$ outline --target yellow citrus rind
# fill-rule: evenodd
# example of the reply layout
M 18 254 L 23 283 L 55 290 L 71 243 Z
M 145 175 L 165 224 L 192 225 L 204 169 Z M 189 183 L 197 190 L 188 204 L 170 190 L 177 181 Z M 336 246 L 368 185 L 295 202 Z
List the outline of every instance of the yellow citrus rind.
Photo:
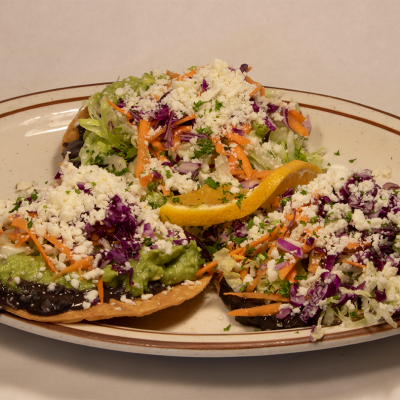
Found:
M 229 221 L 245 217 L 253 212 L 261 206 L 269 211 L 274 198 L 294 186 L 307 184 L 314 179 L 321 171 L 318 167 L 313 164 L 297 160 L 294 160 L 277 168 L 254 189 L 248 193 L 242 201 L 241 200 L 240 209 L 233 195 L 228 195 L 223 193 L 224 188 L 220 187 L 213 189 L 206 185 L 197 191 L 178 196 L 180 203 L 173 203 L 170 199 L 166 204 L 160 208 L 160 216 L 163 221 L 169 221 L 180 226 L 206 226 L 223 223 Z M 229 202 L 223 204 L 220 199 L 225 197 Z M 248 191 L 242 191 L 243 194 Z

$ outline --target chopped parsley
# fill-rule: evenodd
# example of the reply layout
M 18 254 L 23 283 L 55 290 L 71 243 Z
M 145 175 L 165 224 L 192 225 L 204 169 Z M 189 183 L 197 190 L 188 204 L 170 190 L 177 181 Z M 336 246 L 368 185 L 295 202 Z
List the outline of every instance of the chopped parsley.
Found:
M 173 199 L 172 197 L 172 202 L 175 203 L 180 203 L 180 199 L 178 197 L 174 197 Z
M 340 156 L 340 151 L 339 150 L 335 153 L 333 154 L 339 156 Z
M 351 163 L 353 163 L 358 159 L 352 159 L 348 161 Z
M 231 325 L 230 323 L 227 327 L 223 328 L 224 331 L 229 331 L 231 327 Z
M 199 158 L 204 155 L 209 155 L 213 152 L 215 147 L 211 139 L 206 139 L 202 138 L 198 140 L 197 143 L 200 147 L 200 150 L 194 150 L 194 156 L 195 158 Z
M 229 200 L 225 197 L 217 199 L 219 200 L 223 203 L 222 204 L 229 202 Z
M 220 183 L 215 181 L 210 177 L 209 177 L 203 182 L 206 184 L 210 187 L 215 190 L 220 186 Z
M 301 193 L 303 195 L 307 195 L 307 191 L 306 190 L 302 190 Z
M 278 290 L 278 294 L 279 294 L 284 297 L 289 297 L 289 293 L 291 285 L 291 283 L 287 281 L 282 281 L 280 289 Z
M 352 218 L 352 214 L 350 210 L 346 215 L 345 219 L 349 224 Z
M 194 112 L 198 112 L 200 107 L 204 104 L 208 102 L 204 102 L 200 100 L 201 101 L 196 102 L 193 104 L 193 108 Z
M 77 193 L 78 195 L 82 192 L 80 190 L 76 189 L 75 188 L 75 193 Z
M 215 100 L 215 110 L 218 111 L 222 108 L 220 107 L 223 107 L 223 103 L 218 101 L 219 100 Z

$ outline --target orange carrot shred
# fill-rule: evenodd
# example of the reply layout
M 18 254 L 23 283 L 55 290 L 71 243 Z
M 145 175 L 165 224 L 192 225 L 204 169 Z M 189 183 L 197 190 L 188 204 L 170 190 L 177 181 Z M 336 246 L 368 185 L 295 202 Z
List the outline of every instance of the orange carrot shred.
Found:
M 101 276 L 98 280 L 98 282 L 96 284 L 100 301 L 102 303 L 104 303 L 104 288 L 103 279 Z
M 350 265 L 364 269 L 366 268 L 366 265 L 359 263 L 346 260 L 342 262 L 345 263 L 346 263 Z
M 230 312 L 226 315 L 235 316 L 245 316 L 249 317 L 254 316 L 265 316 L 274 315 L 279 313 L 279 308 L 282 303 L 278 302 L 280 303 L 274 303 L 266 305 L 249 308 L 243 309 L 237 309 Z
M 27 225 L 27 223 L 24 219 L 20 218 L 14 218 L 12 221 L 12 225 L 26 232 L 33 241 L 37 247 L 40 253 L 44 259 L 47 264 L 53 272 L 57 272 L 56 268 L 55 268 L 50 259 L 45 252 L 43 248 L 36 237 L 30 230 Z
M 237 143 L 242 145 L 246 145 L 250 143 L 250 140 L 247 138 L 240 135 L 236 134 L 232 132 L 228 132 L 226 135 L 228 139 L 233 141 Z
M 247 298 L 263 299 L 267 300 L 283 302 L 290 302 L 289 298 L 285 297 L 282 296 L 278 294 L 268 293 L 258 293 L 250 292 L 252 293 L 241 292 L 237 293 L 233 292 L 227 292 L 223 294 L 225 295 L 229 295 Z
M 289 110 L 289 114 L 293 116 L 297 121 L 301 123 L 302 121 L 303 123 L 306 119 L 306 117 L 305 117 L 299 112 L 295 109 L 294 109 L 290 111 Z
M 297 120 L 290 114 L 288 114 L 288 119 L 289 127 L 293 130 L 300 135 L 304 137 L 308 137 L 309 135 L 309 133 L 307 129 Z
M 238 159 L 242 161 L 242 166 L 245 172 L 248 179 L 252 179 L 251 178 L 253 171 L 253 169 L 242 147 L 238 144 L 236 144 L 236 146 L 232 148 L 233 152 Z
M 76 271 L 80 268 L 83 269 L 91 269 L 91 263 L 94 257 L 90 256 L 76 262 L 72 265 L 63 269 L 63 270 L 54 275 L 53 280 L 58 278 L 66 274 L 71 272 Z
M 134 118 L 130 115 L 129 111 L 126 111 L 120 108 L 113 103 L 109 100 L 106 97 L 106 100 L 110 106 L 121 113 L 127 117 L 131 119 Z
M 48 235 L 50 234 L 46 235 L 45 234 L 44 238 L 55 246 L 58 250 L 66 255 L 70 262 L 70 263 L 74 263 L 75 261 L 72 256 L 71 250 L 66 246 L 60 242 L 52 235 Z
M 189 115 L 178 120 L 173 123 L 173 126 L 176 126 L 181 124 L 185 122 L 196 118 L 196 115 L 192 114 L 193 115 Z
M 145 166 L 148 162 L 147 153 L 147 147 L 146 143 L 148 138 L 146 138 L 150 128 L 150 124 L 149 121 L 141 120 L 139 125 L 138 136 L 138 151 L 137 156 L 136 173 L 136 177 L 140 179 L 141 175 L 145 168 Z M 141 184 L 143 187 L 142 183 Z

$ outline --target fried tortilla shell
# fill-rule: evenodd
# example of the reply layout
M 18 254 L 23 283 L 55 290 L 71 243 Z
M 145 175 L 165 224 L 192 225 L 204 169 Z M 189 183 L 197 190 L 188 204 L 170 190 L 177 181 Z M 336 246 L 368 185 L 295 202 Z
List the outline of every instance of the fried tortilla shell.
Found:
M 65 145 L 79 138 L 79 132 L 77 126 L 75 125 L 78 119 L 86 119 L 90 118 L 89 111 L 88 113 L 88 108 L 86 105 L 80 112 L 77 117 L 74 118 L 70 123 L 63 137 L 62 142 L 62 151 L 64 151 Z
M 93 306 L 86 310 L 78 310 L 70 311 L 57 315 L 45 317 L 31 314 L 24 310 L 15 310 L 7 306 L 2 307 L 7 311 L 20 317 L 30 320 L 53 323 L 75 323 L 83 320 L 94 321 L 119 317 L 141 317 L 169 307 L 178 305 L 194 297 L 203 291 L 210 281 L 212 276 L 208 274 L 197 281 L 202 283 L 190 286 L 179 284 L 172 286 L 172 290 L 167 292 L 166 294 L 160 293 L 147 300 L 142 300 L 140 297 L 134 300 L 135 305 L 131 305 L 120 301 L 111 299 L 109 303 L 105 303 Z

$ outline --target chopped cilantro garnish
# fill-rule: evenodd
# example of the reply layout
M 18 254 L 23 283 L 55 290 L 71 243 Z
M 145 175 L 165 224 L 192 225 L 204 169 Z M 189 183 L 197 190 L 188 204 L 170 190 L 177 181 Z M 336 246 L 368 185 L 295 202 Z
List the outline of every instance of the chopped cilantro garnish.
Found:
M 96 183 L 94 182 L 91 183 L 93 184 L 91 185 L 96 186 Z M 132 182 L 127 186 L 129 186 L 134 182 Z
M 224 331 L 229 331 L 231 327 L 231 325 L 230 323 L 227 327 L 223 328 Z
M 354 163 L 356 160 L 357 159 L 353 159 L 349 160 L 350 163 Z
M 254 220 L 252 219 L 250 219 L 248 223 L 248 225 L 247 229 L 251 229 L 254 225 Z
M 209 135 L 213 133 L 213 130 L 212 132 L 211 127 L 207 127 L 205 128 L 200 128 L 196 129 L 196 132 L 200 134 L 202 134 Z
M 66 194 L 70 194 L 72 192 L 70 191 L 66 191 Z
M 154 182 L 150 182 L 147 187 L 148 187 L 149 190 L 155 190 L 156 186 Z
M 345 219 L 349 224 L 352 218 L 352 214 L 350 210 L 346 215 Z
M 171 178 L 172 175 L 171 174 L 170 170 L 166 170 L 166 174 L 167 178 Z
M 80 190 L 76 189 L 75 188 L 75 193 L 77 193 L 78 195 L 82 192 Z
M 215 100 L 215 110 L 218 111 L 222 108 L 220 107 L 223 107 L 223 103 L 218 101 L 219 100 Z
M 305 275 L 296 275 L 294 279 L 295 280 L 306 280 L 307 278 L 307 276 Z
M 313 224 L 317 222 L 318 222 L 318 216 L 313 216 L 315 217 L 310 218 L 310 222 Z
M 285 206 L 291 199 L 289 198 L 283 198 L 280 202 L 280 203 L 284 208 Z
M 217 199 L 220 200 L 223 204 L 229 202 L 229 200 L 225 197 Z
M 306 222 L 301 220 L 300 219 L 300 223 L 304 226 L 306 226 Z
M 282 281 L 280 289 L 279 288 L 278 292 L 281 296 L 289 298 L 288 297 L 290 296 L 289 293 L 291 285 L 291 283 L 287 281 Z
M 339 156 L 340 156 L 340 151 L 339 150 L 335 153 L 333 154 Z
M 210 177 L 209 177 L 203 182 L 206 184 L 210 187 L 215 190 L 220 186 L 220 183 L 215 181 Z
M 206 139 L 202 138 L 197 141 L 197 146 L 198 144 L 200 146 L 200 150 L 194 150 L 194 154 L 195 158 L 199 158 L 204 155 L 209 155 L 213 152 L 215 147 L 211 139 Z
M 172 200 L 173 203 L 180 203 L 180 201 L 178 197 L 174 197 Z
M 307 191 L 306 190 L 302 190 L 301 193 L 302 195 L 306 195 L 307 193 Z
M 193 104 L 193 108 L 194 112 L 198 112 L 200 107 L 204 104 L 208 102 L 206 102 L 199 100 L 201 101 L 196 102 Z
M 331 164 L 329 163 L 327 163 L 327 166 L 331 166 Z
M 33 225 L 33 224 L 32 220 L 30 220 L 27 225 L 28 229 L 31 229 Z

